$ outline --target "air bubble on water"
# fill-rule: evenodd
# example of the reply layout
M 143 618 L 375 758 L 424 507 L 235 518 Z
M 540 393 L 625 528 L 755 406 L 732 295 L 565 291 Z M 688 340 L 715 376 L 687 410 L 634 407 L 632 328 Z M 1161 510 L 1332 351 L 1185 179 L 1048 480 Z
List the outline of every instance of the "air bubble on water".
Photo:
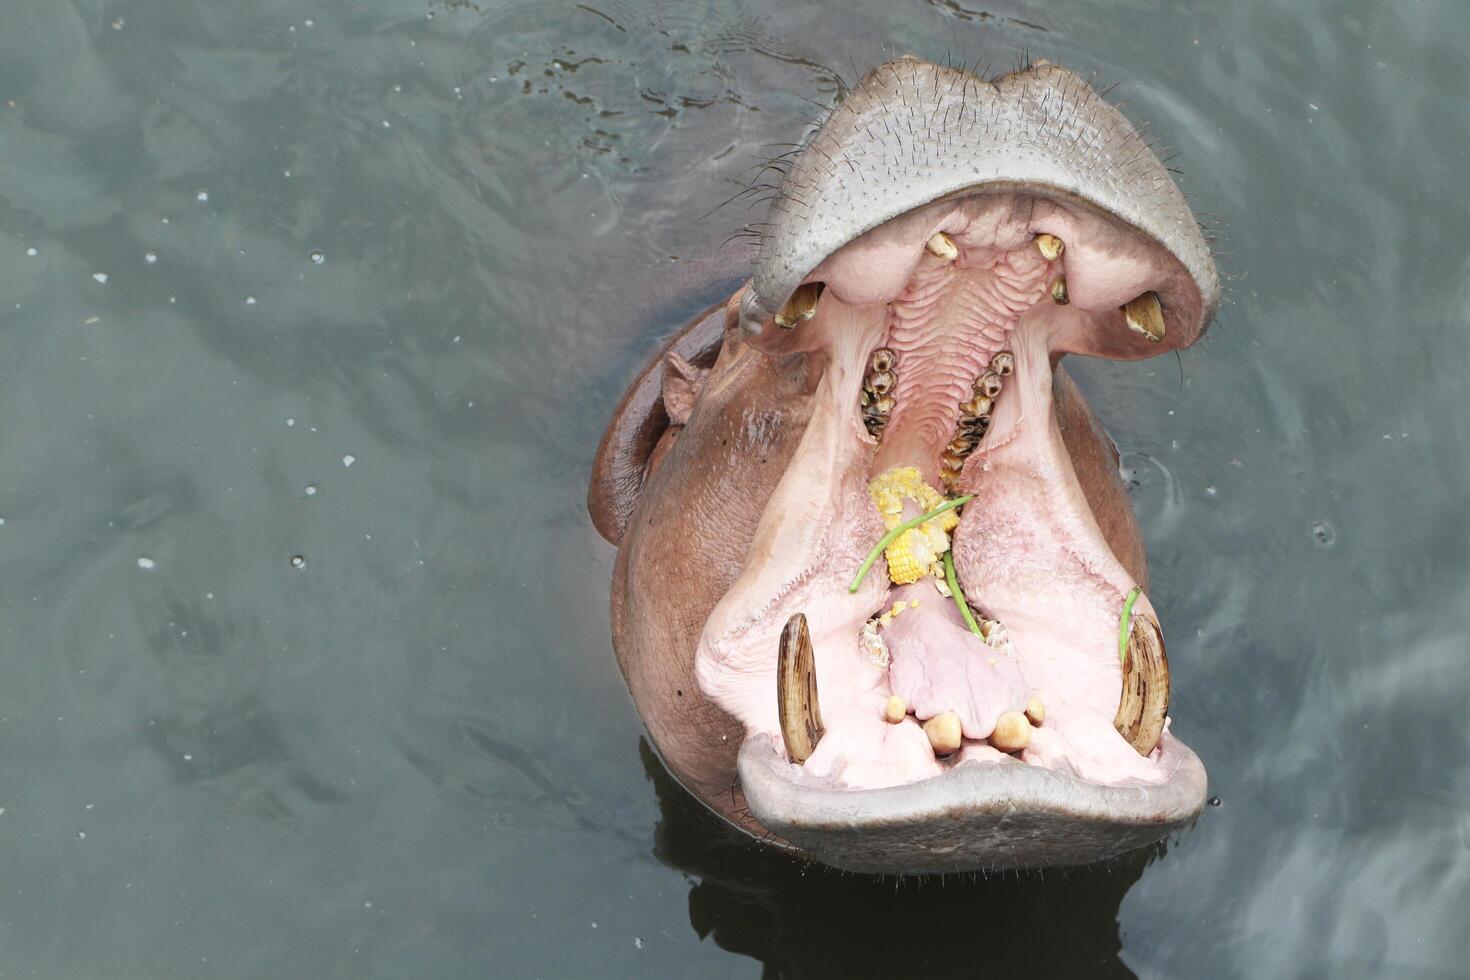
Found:
M 391 123 L 387 120 L 382 120 L 382 127 L 386 129 L 391 127 Z
M 402 93 L 402 88 L 401 84 L 394 84 L 393 89 L 394 93 Z
M 315 21 L 311 18 L 306 18 L 303 23 L 306 27 L 310 28 L 315 26 Z
M 192 753 L 184 753 L 182 757 L 184 761 L 189 762 L 193 762 L 193 757 Z
M 290 567 L 296 570 L 300 570 L 304 568 L 306 561 L 303 555 L 293 555 L 289 561 Z
M 256 298 L 253 296 L 247 296 L 245 300 L 245 305 L 250 306 L 256 305 Z
M 1312 533 L 1313 537 L 1318 544 L 1325 547 L 1333 544 L 1335 540 L 1335 531 L 1330 524 L 1324 521 L 1317 521 L 1312 526 Z
M 286 417 L 285 423 L 287 427 L 294 427 L 296 424 L 296 419 L 293 417 Z
M 356 461 L 356 457 L 351 454 L 345 454 L 342 458 L 342 464 L 346 467 L 351 467 Z
M 314 484 L 307 484 L 304 488 L 304 495 L 309 497 L 317 495 L 319 488 Z
M 1217 495 L 1217 488 L 1212 485 L 1207 485 L 1204 489 L 1204 491 L 1207 495 L 1212 497 Z
M 156 252 L 148 251 L 144 255 L 144 262 L 150 265 L 156 264 L 158 260 L 158 256 Z
M 85 831 L 77 831 L 77 839 L 85 840 L 87 835 Z
M 6 522 L 6 519 L 2 516 L 0 516 L 0 526 L 4 526 Z
M 196 200 L 201 203 L 206 202 L 210 199 L 207 190 L 201 189 L 196 192 Z
M 153 570 L 156 566 L 156 562 L 151 558 L 144 556 L 140 556 L 137 560 L 137 565 L 140 569 L 147 570 Z
M 92 275 L 93 279 L 100 284 L 104 284 L 108 281 L 109 277 L 107 273 L 98 272 Z
M 27 256 L 34 257 L 38 256 L 38 250 L 34 247 L 28 247 L 26 251 Z
M 309 260 L 312 264 L 319 265 L 323 264 L 325 260 L 325 254 L 323 250 L 319 249 L 312 249 L 309 254 Z
M 634 937 L 634 940 L 633 940 L 635 948 L 640 950 L 644 948 L 644 941 L 639 937 Z
M 125 19 L 120 17 L 111 22 L 111 28 L 119 32 L 125 27 Z
M 215 598 L 215 593 L 212 591 L 207 591 L 205 594 L 205 598 L 211 600 Z

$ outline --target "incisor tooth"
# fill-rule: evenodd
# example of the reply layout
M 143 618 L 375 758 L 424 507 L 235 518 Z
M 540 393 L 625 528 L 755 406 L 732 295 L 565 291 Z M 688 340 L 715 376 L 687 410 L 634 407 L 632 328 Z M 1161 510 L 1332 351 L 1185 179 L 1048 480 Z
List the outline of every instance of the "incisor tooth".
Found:
M 926 247 L 929 252 L 944 261 L 949 262 L 957 258 L 959 252 L 957 247 L 950 236 L 941 231 L 934 234 L 926 243 Z
M 820 282 L 809 282 L 798 287 L 776 315 L 775 322 L 779 327 L 789 330 L 794 329 L 798 323 L 810 320 L 814 314 L 818 300 L 824 288 L 824 284 Z
M 1032 697 L 1027 700 L 1024 713 L 1028 721 L 1035 725 L 1039 726 L 1045 721 L 1046 715 L 1046 710 L 1042 701 L 1036 697 Z
M 1152 342 L 1159 342 L 1164 339 L 1166 329 L 1161 307 L 1157 294 L 1149 290 L 1126 304 L 1121 308 L 1129 328 L 1141 334 Z
M 1054 302 L 1059 305 L 1067 305 L 1069 300 L 1066 281 L 1064 277 L 1059 276 L 1052 281 L 1050 288 L 1050 295 Z
M 907 712 L 907 706 L 905 700 L 897 695 L 892 695 L 886 701 L 883 710 L 883 719 L 890 724 L 899 724 L 905 719 Z
M 1043 233 L 1036 236 L 1035 240 L 1038 250 L 1047 261 L 1054 261 L 1060 257 L 1065 247 L 1061 239 L 1049 234 Z
M 1001 714 L 989 739 L 990 745 L 1005 753 L 1013 753 L 1028 747 L 1033 728 L 1024 713 L 1015 711 L 1009 711 Z
M 955 712 L 946 712 L 930 718 L 923 723 L 923 728 L 936 756 L 949 755 L 958 749 L 962 742 L 962 732 L 960 720 Z

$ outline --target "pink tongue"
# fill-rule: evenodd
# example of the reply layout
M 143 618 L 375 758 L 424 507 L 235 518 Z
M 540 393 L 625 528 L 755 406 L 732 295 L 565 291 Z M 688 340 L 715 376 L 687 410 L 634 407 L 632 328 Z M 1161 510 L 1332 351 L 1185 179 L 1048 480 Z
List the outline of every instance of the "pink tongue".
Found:
M 1016 372 L 999 400 L 990 433 L 961 476 L 961 490 L 974 494 L 954 535 L 954 554 L 960 580 L 971 602 L 1005 625 L 1015 661 L 1031 690 L 1045 703 L 1049 718 L 1022 758 L 1049 767 L 1068 766 L 1085 778 L 1106 781 L 1163 778 L 1112 728 L 1122 684 L 1117 641 L 1122 604 L 1135 583 L 1108 547 L 1078 483 L 1052 412 L 1052 378 L 1044 335 L 1021 328 L 1015 333 Z M 1144 595 L 1134 604 L 1135 613 L 1154 614 Z

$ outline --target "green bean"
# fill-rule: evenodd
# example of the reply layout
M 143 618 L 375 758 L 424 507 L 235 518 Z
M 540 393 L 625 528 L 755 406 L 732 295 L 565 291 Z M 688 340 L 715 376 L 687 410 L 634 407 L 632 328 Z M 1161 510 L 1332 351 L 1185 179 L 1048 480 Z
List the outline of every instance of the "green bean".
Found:
M 933 510 L 900 524 L 885 534 L 869 553 L 859 569 L 848 590 L 850 594 L 855 594 L 866 575 L 880 554 L 902 533 L 946 511 L 962 505 L 972 499 L 973 494 L 947 500 Z

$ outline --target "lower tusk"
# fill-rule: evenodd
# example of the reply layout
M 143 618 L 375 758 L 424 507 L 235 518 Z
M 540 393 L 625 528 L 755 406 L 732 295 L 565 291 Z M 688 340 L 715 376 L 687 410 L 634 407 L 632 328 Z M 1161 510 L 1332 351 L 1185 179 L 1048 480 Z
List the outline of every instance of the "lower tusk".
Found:
M 811 320 L 824 287 L 823 282 L 809 282 L 798 287 L 776 315 L 775 322 L 779 327 L 789 330 L 794 329 L 799 323 Z
M 926 249 L 932 254 L 945 262 L 950 262 L 958 257 L 959 251 L 952 238 L 942 231 L 934 234 L 926 243 Z
M 1123 665 L 1122 691 L 1114 726 L 1127 742 L 1142 756 L 1148 756 L 1156 746 L 1162 734 L 1169 701 L 1169 673 L 1163 638 L 1158 624 L 1147 615 L 1138 615 L 1129 625 Z
M 805 615 L 799 612 L 792 615 L 784 627 L 780 641 L 777 680 L 779 721 L 787 753 L 793 763 L 802 764 L 809 758 L 824 733 L 819 707 L 813 650 Z
M 1126 304 L 1121 308 L 1129 328 L 1141 334 L 1153 343 L 1164 340 L 1166 329 L 1160 303 L 1156 293 L 1149 291 L 1142 294 Z

